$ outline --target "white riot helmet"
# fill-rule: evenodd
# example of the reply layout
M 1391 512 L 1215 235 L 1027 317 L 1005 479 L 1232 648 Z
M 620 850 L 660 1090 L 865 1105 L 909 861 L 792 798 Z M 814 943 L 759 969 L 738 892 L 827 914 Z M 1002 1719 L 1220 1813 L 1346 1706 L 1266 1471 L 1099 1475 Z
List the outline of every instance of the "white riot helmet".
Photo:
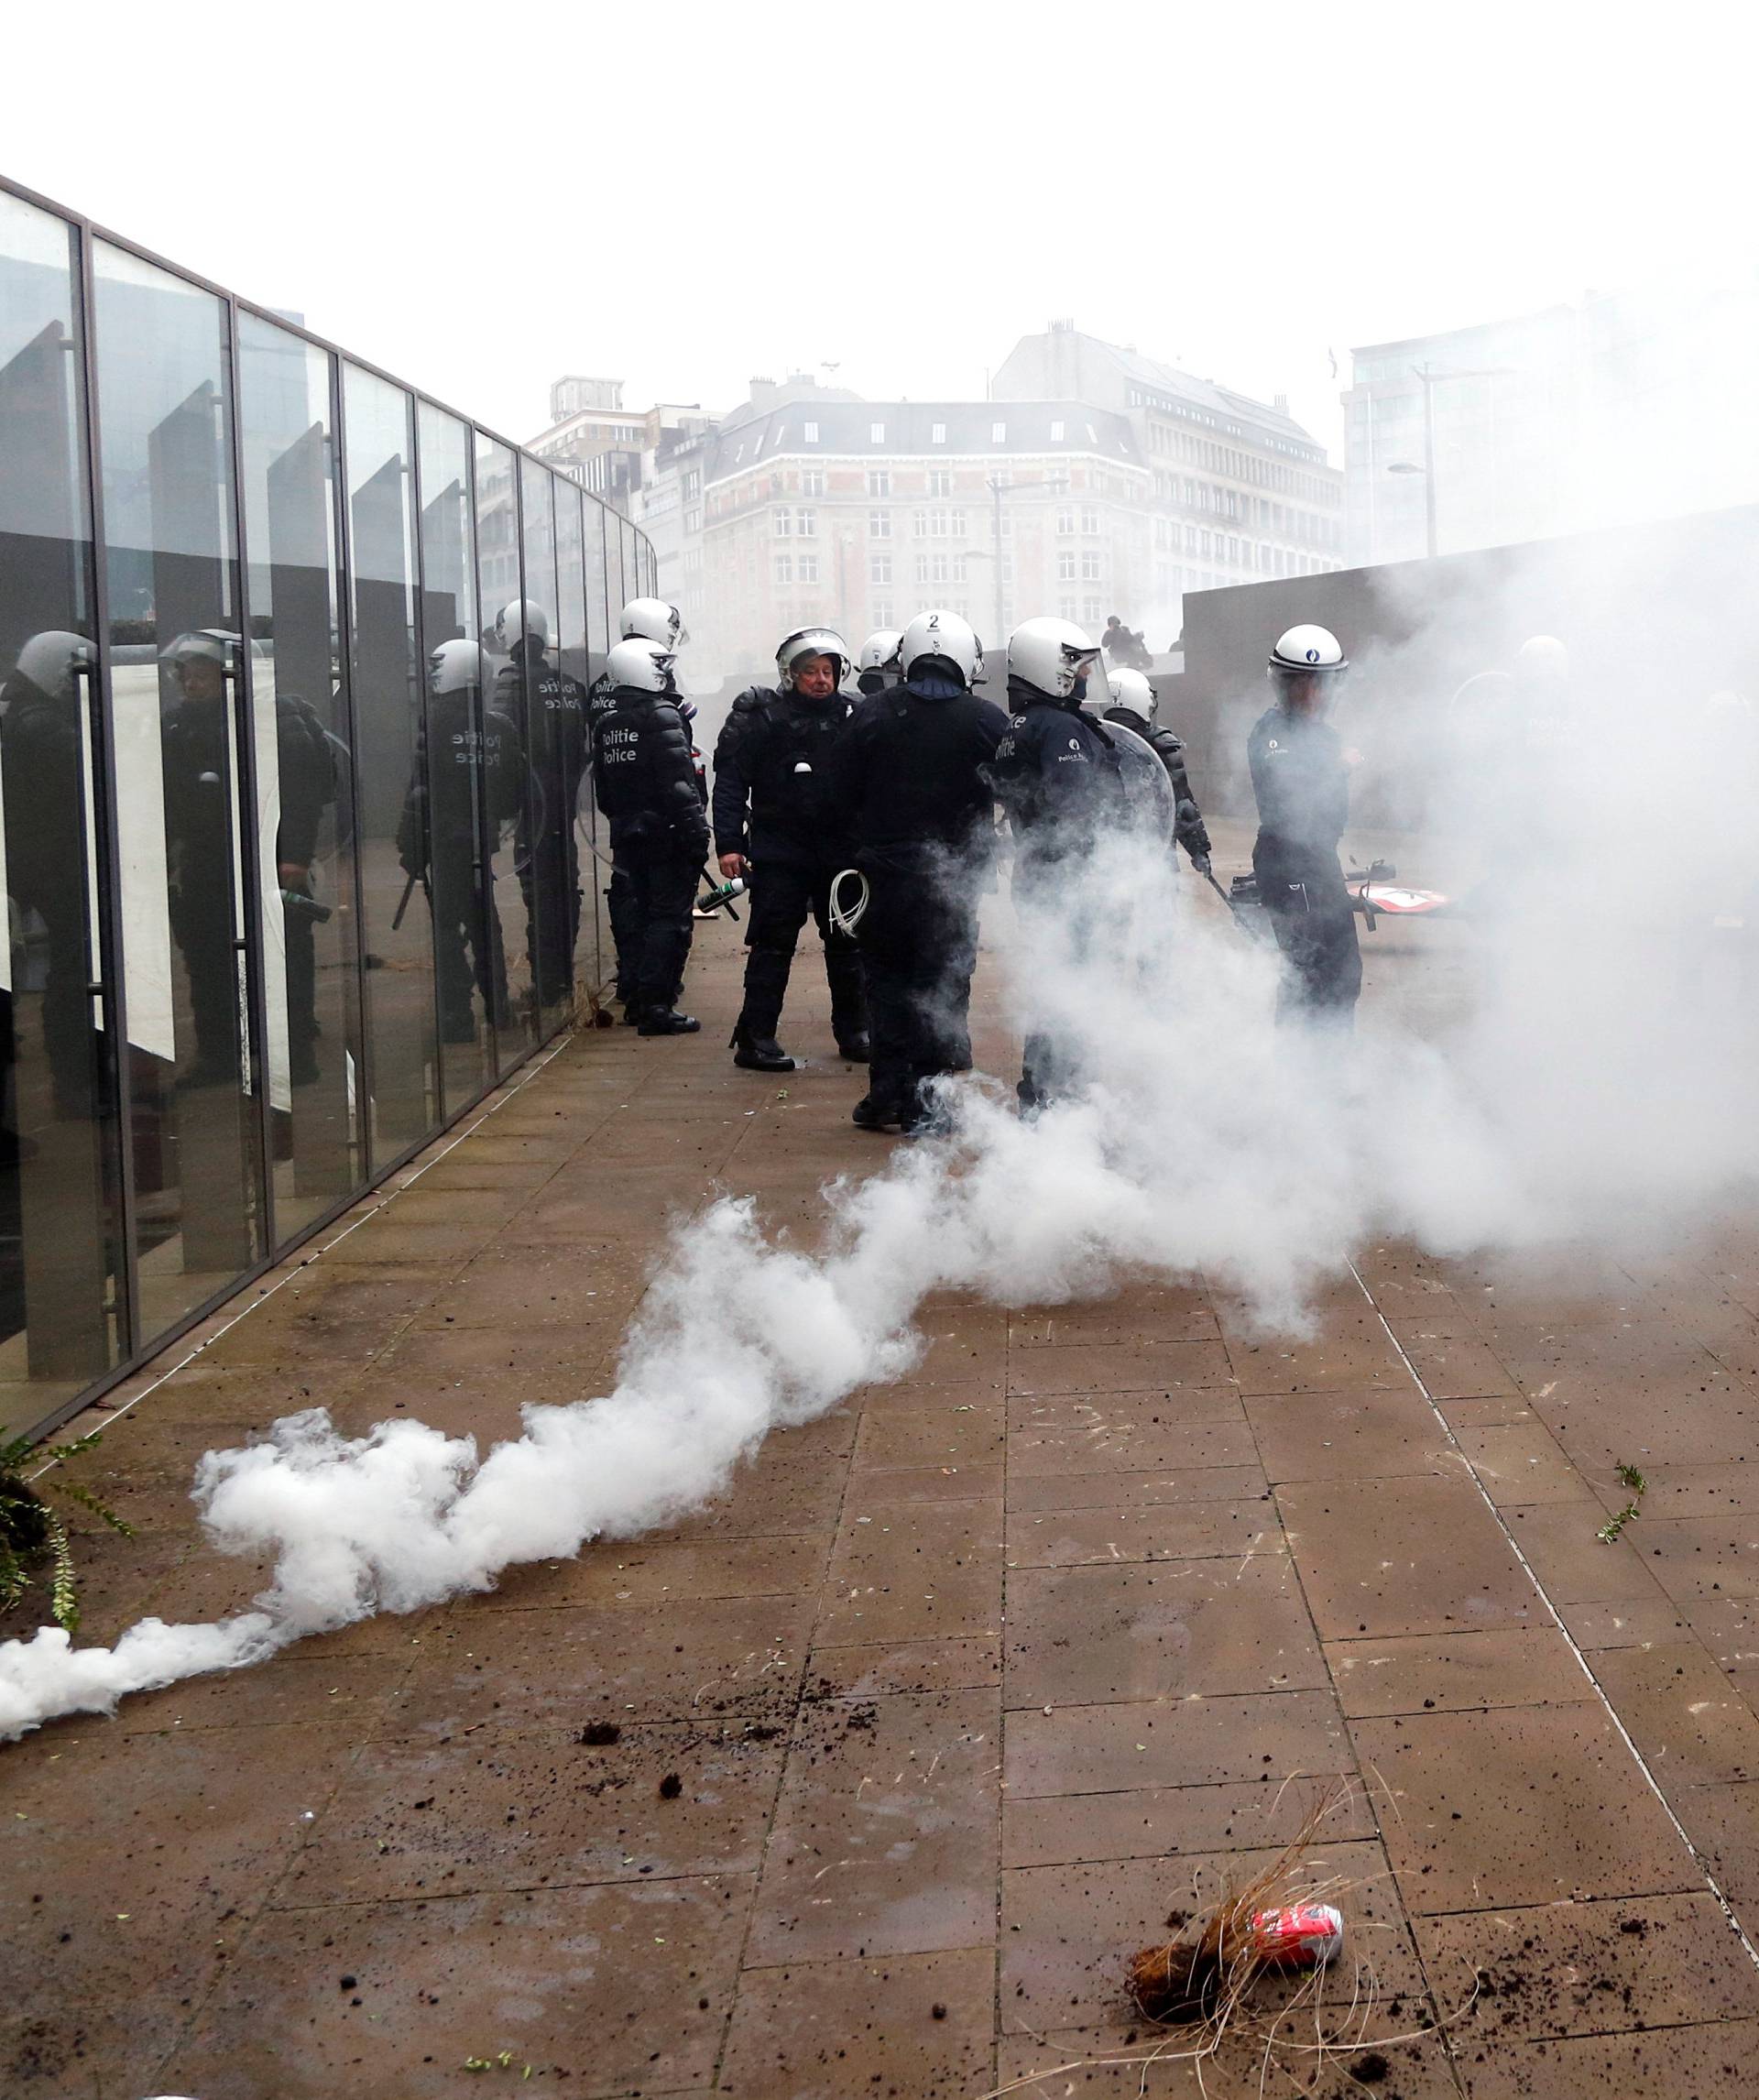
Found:
M 837 633 L 825 628 L 814 627 L 795 631 L 785 638 L 777 650 L 776 656 L 780 684 L 784 691 L 792 688 L 795 666 L 805 657 L 822 655 L 832 658 L 836 670 L 836 683 L 839 687 L 850 673 L 852 665 L 848 646 Z
M 1270 673 L 1340 673 L 1348 668 L 1348 662 L 1335 635 L 1318 625 L 1304 624 L 1289 628 L 1277 640 L 1269 661 Z
M 92 645 L 85 638 L 66 630 L 47 630 L 28 638 L 21 647 L 16 663 L 16 672 L 51 698 L 67 698 L 73 693 L 75 666 L 92 662 Z
M 509 654 L 521 643 L 529 640 L 536 643 L 541 651 L 547 649 L 551 637 L 550 620 L 541 607 L 533 601 L 517 600 L 501 608 L 495 624 L 495 635 L 499 648 Z
M 620 614 L 619 629 L 622 639 L 646 639 L 661 643 L 675 651 L 689 639 L 681 612 L 676 607 L 651 596 L 640 596 L 628 601 Z
M 1058 701 L 1072 696 L 1082 681 L 1089 677 L 1098 663 L 1100 649 L 1079 626 L 1060 618 L 1040 616 L 1022 622 L 1010 636 L 1007 647 L 1007 667 L 1011 680 L 1018 679 L 1048 698 Z
M 1158 705 L 1158 694 L 1148 677 L 1133 668 L 1118 667 L 1110 670 L 1108 675 L 1109 704 L 1112 707 L 1124 709 L 1149 724 L 1154 721 Z
M 899 648 L 901 639 L 901 630 L 880 629 L 869 635 L 859 651 L 857 667 L 859 672 L 895 672 L 898 667 Z
M 605 670 L 613 686 L 659 694 L 672 694 L 674 690 L 672 672 L 676 655 L 668 646 L 646 637 L 632 637 L 620 641 L 608 651 Z
M 179 662 L 198 661 L 224 665 L 234 663 L 242 638 L 235 631 L 215 629 L 183 631 L 160 651 L 158 661 L 176 666 Z
M 1521 644 L 1516 655 L 1517 674 L 1534 684 L 1565 684 L 1569 676 L 1568 652 L 1563 641 L 1547 635 L 1530 637 Z
M 431 653 L 429 659 L 429 686 L 432 693 L 437 696 L 482 686 L 485 682 L 485 657 L 479 643 L 466 639 L 454 639 L 440 643 Z
M 942 608 L 918 614 L 902 631 L 899 647 L 900 667 L 907 680 L 918 662 L 933 658 L 941 660 L 959 673 L 968 691 L 982 676 L 984 664 L 982 644 L 969 623 L 958 615 Z

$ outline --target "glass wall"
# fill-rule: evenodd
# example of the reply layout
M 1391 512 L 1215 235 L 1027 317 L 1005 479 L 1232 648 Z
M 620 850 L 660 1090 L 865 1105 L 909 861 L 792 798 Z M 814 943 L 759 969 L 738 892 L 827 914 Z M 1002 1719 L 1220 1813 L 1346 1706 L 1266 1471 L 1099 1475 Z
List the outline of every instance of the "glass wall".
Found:
M 247 662 L 252 705 L 269 1146 L 276 1236 L 285 1242 L 351 1189 L 363 1175 L 355 1078 L 360 1034 L 355 945 L 355 771 L 339 660 L 332 358 L 286 330 L 246 312 L 239 317 L 239 424 L 251 644 Z
M 44 1431 L 397 1164 L 573 1016 L 579 990 L 598 990 L 597 877 L 584 737 L 585 689 L 599 673 L 625 578 L 653 574 L 640 535 L 566 477 L 317 340 L 0 183 L 0 851 L 8 913 L 0 979 L 0 1425 Z
M 108 931 L 97 910 L 109 884 L 109 854 L 98 823 L 107 761 L 93 683 L 96 624 L 81 321 L 82 241 L 72 227 L 21 201 L 0 194 L 0 863 L 4 863 L 9 922 L 0 951 L 0 1054 L 5 1060 L 0 1117 L 0 1421 L 18 1428 L 112 1368 L 128 1349 L 116 993 Z

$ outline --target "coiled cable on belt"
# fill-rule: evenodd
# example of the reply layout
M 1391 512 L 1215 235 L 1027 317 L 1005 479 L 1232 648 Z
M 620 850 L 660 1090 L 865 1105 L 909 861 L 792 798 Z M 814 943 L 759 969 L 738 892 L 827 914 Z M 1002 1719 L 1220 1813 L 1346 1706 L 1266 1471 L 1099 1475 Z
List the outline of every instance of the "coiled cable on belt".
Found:
M 849 868 L 837 872 L 832 882 L 827 902 L 827 916 L 834 930 L 846 937 L 853 937 L 869 904 L 870 891 L 867 877 L 859 870 Z M 852 881 L 858 886 L 854 903 L 846 906 L 841 900 L 845 884 Z

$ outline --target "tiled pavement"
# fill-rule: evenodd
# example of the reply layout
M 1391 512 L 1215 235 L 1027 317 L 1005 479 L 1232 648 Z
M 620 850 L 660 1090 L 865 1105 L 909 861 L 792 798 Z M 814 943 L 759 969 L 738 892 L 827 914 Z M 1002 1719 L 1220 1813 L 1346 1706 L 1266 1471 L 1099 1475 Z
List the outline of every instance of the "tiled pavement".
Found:
M 1315 1872 L 1346 1877 L 1353 1942 L 1378 1990 L 1355 2051 L 1284 2054 L 1262 2090 L 1557 2099 L 1752 2091 L 1759 1976 L 1719 1898 L 1759 1933 L 1759 1226 L 1741 1220 L 1666 1270 L 1524 1279 L 1379 1247 L 1326 1294 L 1315 1340 L 1266 1343 L 1203 1287 L 1137 1287 L 1078 1309 L 933 1304 L 919 1372 L 772 1440 L 719 1505 L 668 1533 L 511 1573 L 495 1593 L 308 1643 L 259 1669 L 174 1688 L 0 1749 L 0 2092 L 92 2100 L 432 2096 L 526 2085 L 578 2095 L 937 2096 L 1196 2094 L 1189 2064 L 1093 2062 L 1142 2053 L 1117 1988 L 1120 1962 L 1169 1912 L 1292 1836 L 1311 1802 L 1349 1783 L 1314 1845 Z M 519 1405 L 599 1392 L 672 1215 L 720 1183 L 756 1193 L 770 1223 L 809 1226 L 820 1181 L 884 1152 L 846 1124 L 857 1077 L 826 1061 L 780 1083 L 733 1072 L 714 1028 L 691 1042 L 644 1045 L 626 1031 L 577 1040 L 279 1286 L 119 1419 L 88 1472 L 142 1528 L 137 1543 L 82 1537 L 92 1638 L 142 1613 L 203 1618 L 242 1603 L 260 1576 L 201 1547 L 184 1495 L 195 1456 L 315 1401 L 354 1430 L 400 1412 L 488 1438 L 516 1428 Z M 692 992 L 705 1014 L 731 1011 L 734 937 L 705 938 Z M 1594 1537 L 1635 1457 L 1651 1482 L 1643 1515 L 1615 1546 Z M 1207 2070 L 1210 2095 L 1260 2093 L 1258 2058 L 1241 2049 Z M 828 1050 L 822 987 L 810 989 L 789 1040 Z

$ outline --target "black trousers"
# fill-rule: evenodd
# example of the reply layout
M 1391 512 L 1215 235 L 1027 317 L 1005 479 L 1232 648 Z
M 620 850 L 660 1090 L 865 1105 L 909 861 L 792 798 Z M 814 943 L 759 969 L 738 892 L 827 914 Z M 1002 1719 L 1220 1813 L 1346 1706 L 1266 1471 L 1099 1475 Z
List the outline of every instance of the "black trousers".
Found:
M 1361 962 L 1353 907 L 1339 868 L 1317 863 L 1291 864 L 1253 853 L 1260 893 L 1285 965 L 1277 1010 L 1279 1022 L 1300 1020 L 1334 1028 L 1349 1028 L 1361 986 Z
M 615 956 L 615 1000 L 626 1005 L 634 1002 L 639 968 L 639 932 L 634 911 L 634 885 L 628 870 L 615 863 L 605 893 Z
M 940 874 L 871 873 L 869 902 L 859 926 L 859 946 L 865 971 L 871 1045 L 870 1099 L 907 1121 L 923 1112 L 923 1082 L 934 1076 L 968 1070 L 972 1065 L 967 1012 L 977 951 L 978 902 L 974 885 L 966 879 Z
M 491 890 L 486 900 L 477 891 L 475 851 L 469 840 L 436 840 L 429 882 L 434 929 L 436 975 L 442 1030 L 450 1041 L 466 1039 L 476 1026 L 472 1005 L 473 986 L 482 998 L 485 1017 L 502 1026 L 508 1019 L 508 991 L 500 923 Z
M 777 1033 L 797 942 L 810 914 L 823 941 L 835 1035 L 840 1044 L 865 1032 L 868 1017 L 861 948 L 831 927 L 828 916 L 829 889 L 840 864 L 766 862 L 749 877 L 749 913 L 746 940 L 748 951 L 742 1020 L 752 1036 L 771 1037 Z
M 528 846 L 521 856 L 519 871 L 528 920 L 528 951 L 532 980 L 539 1002 L 544 1006 L 564 1004 L 574 998 L 574 958 L 581 913 L 578 853 L 572 828 L 564 835 L 544 834 Z
M 621 884 L 627 946 L 623 952 L 623 985 L 626 997 L 639 1013 L 673 1007 L 679 995 L 692 939 L 693 915 L 702 863 L 701 856 L 668 854 L 637 859 L 626 856 L 617 858 L 612 880 L 613 891 Z

